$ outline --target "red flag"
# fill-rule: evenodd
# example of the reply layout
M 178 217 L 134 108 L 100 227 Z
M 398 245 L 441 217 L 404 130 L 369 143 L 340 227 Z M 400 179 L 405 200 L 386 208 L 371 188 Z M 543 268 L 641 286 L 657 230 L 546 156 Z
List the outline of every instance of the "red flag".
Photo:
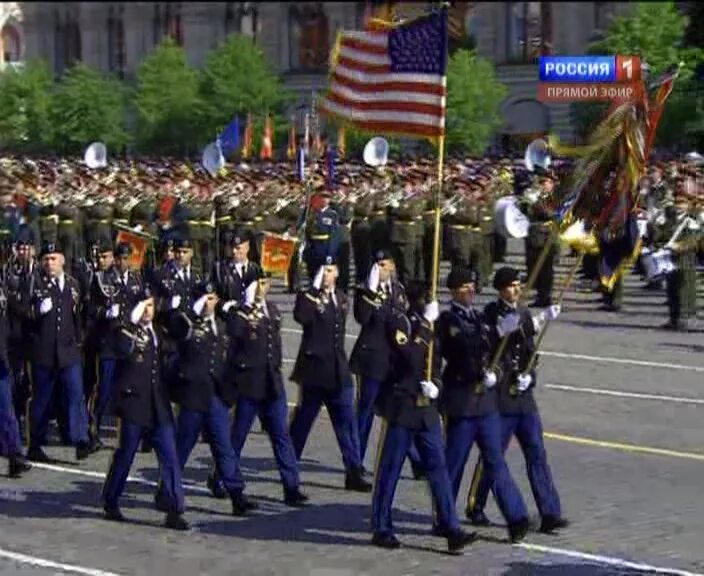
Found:
M 271 116 L 267 115 L 264 125 L 264 129 L 261 146 L 260 153 L 260 160 L 269 160 L 272 158 L 273 150 L 273 132 L 271 120 Z
M 251 114 L 247 113 L 247 120 L 244 133 L 242 150 L 241 151 L 241 155 L 244 160 L 250 157 L 252 151 L 253 135 L 253 123 Z
M 287 154 L 288 159 L 291 160 L 295 159 L 297 150 L 296 141 L 296 136 L 295 125 L 293 121 L 291 121 L 290 125 L 288 141 Z
M 166 223 L 171 219 L 171 215 L 174 207 L 177 201 L 176 197 L 172 195 L 165 195 L 161 200 L 158 207 L 158 218 L 161 223 Z

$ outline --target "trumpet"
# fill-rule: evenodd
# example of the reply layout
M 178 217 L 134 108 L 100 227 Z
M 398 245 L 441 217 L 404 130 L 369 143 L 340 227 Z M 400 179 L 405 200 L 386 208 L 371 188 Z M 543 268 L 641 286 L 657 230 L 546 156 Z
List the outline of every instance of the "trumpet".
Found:
M 461 202 L 463 198 L 461 195 L 458 194 L 454 196 L 445 200 L 443 203 L 441 210 L 441 215 L 444 216 L 456 213 L 457 205 Z

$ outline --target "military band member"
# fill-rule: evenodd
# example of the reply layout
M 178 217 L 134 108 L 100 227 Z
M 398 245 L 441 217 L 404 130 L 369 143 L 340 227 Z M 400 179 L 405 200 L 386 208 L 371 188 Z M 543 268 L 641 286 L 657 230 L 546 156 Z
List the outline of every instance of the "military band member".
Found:
M 569 522 L 562 517 L 560 500 L 552 478 L 543 441 L 542 421 L 532 391 L 536 384 L 536 370 L 527 366 L 535 350 L 536 324 L 545 322 L 547 318 L 554 320 L 560 313 L 559 306 L 551 306 L 540 315 L 540 322 L 532 316 L 528 309 L 518 305 L 522 289 L 518 271 L 509 267 L 501 267 L 494 276 L 494 287 L 499 293 L 499 299 L 488 304 L 484 311 L 485 321 L 489 327 L 490 359 L 494 355 L 503 337 L 509 339 L 495 369 L 497 381 L 499 411 L 501 415 L 501 442 L 503 452 L 507 449 L 511 438 L 515 435 L 525 457 L 529 482 L 542 520 L 540 528 L 541 532 L 550 533 L 567 526 Z M 467 515 L 475 524 L 484 524 L 488 522 L 483 512 L 491 485 L 489 475 L 482 472 L 481 461 L 475 468 L 468 500 Z
M 446 538 L 450 552 L 457 553 L 476 538 L 476 533 L 466 533 L 461 529 L 456 513 L 444 455 L 442 431 L 436 403 L 440 391 L 439 356 L 434 354 L 431 380 L 427 378 L 428 349 L 434 337 L 432 323 L 438 318 L 438 303 L 433 301 L 426 306 L 425 285 L 415 282 L 408 287 L 409 311 L 396 314 L 390 329 L 394 345 L 394 378 L 386 382 L 382 391 L 381 404 L 384 421 L 384 430 L 380 438 L 378 466 L 376 471 L 372 507 L 372 544 L 387 549 L 399 548 L 400 543 L 395 534 L 391 513 L 395 491 L 407 453 L 413 443 L 417 445 L 436 507 L 437 523 L 437 534 Z
M 356 204 L 354 208 L 354 216 L 351 227 L 351 235 L 352 253 L 355 265 L 355 285 L 361 285 L 365 283 L 371 267 L 371 228 L 369 220 L 372 207 L 372 202 L 371 198 L 362 198 Z
M 336 434 L 346 473 L 345 488 L 352 491 L 371 492 L 371 486 L 363 477 L 362 464 L 359 453 L 359 440 L 354 410 L 354 388 L 344 346 L 348 304 L 347 297 L 336 286 L 338 269 L 332 256 L 328 256 L 314 276 L 312 286 L 307 290 L 298 293 L 294 308 L 294 320 L 303 327 L 303 335 L 291 379 L 300 386 L 300 398 L 290 425 L 290 432 L 297 459 L 301 458 L 309 434 L 323 404 L 327 409 Z
M 189 525 L 183 517 L 184 503 L 181 470 L 176 449 L 173 417 L 163 377 L 162 343 L 164 335 L 153 323 L 155 312 L 155 303 L 150 289 L 146 288 L 136 299 L 137 303 L 130 312 L 130 322 L 119 331 L 116 345 L 120 353 L 115 378 L 115 411 L 119 419 L 119 445 L 114 453 L 102 493 L 104 511 L 106 520 L 121 522 L 126 520 L 119 507 L 119 499 L 123 492 L 136 453 L 142 436 L 148 436 L 158 459 L 160 478 L 160 492 L 159 507 L 167 510 L 165 527 L 178 530 L 189 530 Z
M 422 220 L 422 214 L 424 206 L 424 199 L 419 196 L 414 196 L 410 184 L 405 191 L 405 200 L 403 197 L 399 200 L 394 199 L 389 210 L 389 220 L 391 243 L 399 281 L 404 284 L 413 279 L 417 279 L 420 272 L 418 262 L 422 256 L 416 250 L 423 231 Z
M 281 314 L 276 305 L 266 298 L 271 285 L 269 277 L 259 270 L 255 280 L 250 283 L 241 310 L 229 311 L 229 321 L 234 347 L 234 380 L 237 392 L 237 400 L 232 428 L 232 442 L 238 461 L 255 417 L 259 417 L 263 427 L 269 437 L 282 481 L 285 505 L 296 507 L 304 506 L 309 498 L 301 492 L 297 459 L 288 428 L 287 416 L 288 410 L 287 401 L 281 369 L 282 365 Z
M 99 270 L 94 276 L 91 288 L 92 301 L 95 311 L 96 330 L 95 335 L 99 343 L 99 379 L 90 406 L 89 414 L 91 418 L 91 440 L 95 448 L 101 447 L 100 432 L 101 423 L 109 404 L 112 394 L 116 362 L 118 353 L 115 347 L 115 339 L 121 326 L 126 324 L 128 315 L 135 304 L 135 299 L 144 287 L 141 276 L 136 272 L 129 269 L 129 262 L 132 252 L 131 244 L 122 242 L 112 251 L 111 246 L 102 246 L 101 257 L 113 253 L 114 262 L 105 270 Z M 106 252 L 109 247 L 110 252 Z
M 51 405 L 57 380 L 60 386 L 61 405 L 66 407 L 67 415 L 66 422 L 68 439 L 76 448 L 76 458 L 80 461 L 89 455 L 88 419 L 82 380 L 81 349 L 82 334 L 80 302 L 81 296 L 78 282 L 64 271 L 64 257 L 59 247 L 53 243 L 45 243 L 41 249 L 42 274 L 30 283 L 26 301 L 28 305 L 27 313 L 31 321 L 30 345 L 32 354 L 33 372 L 31 396 L 29 403 L 28 444 L 28 459 L 47 463 L 49 459 L 41 447 L 46 444 Z
M 487 370 L 489 347 L 488 332 L 480 312 L 473 307 L 478 281 L 476 272 L 462 268 L 454 268 L 448 276 L 447 285 L 451 292 L 452 298 L 450 309 L 442 313 L 439 320 L 439 348 L 446 364 L 442 374 L 443 389 L 441 399 L 441 410 L 444 415 L 446 427 L 445 441 L 446 445 L 445 454 L 454 502 L 456 501 L 465 468 L 473 443 L 478 445 L 489 484 L 494 491 L 500 509 L 508 524 L 509 536 L 512 542 L 521 541 L 529 528 L 528 514 L 525 504 L 504 460 L 501 441 L 501 418 L 498 411 L 495 387 L 497 383 L 496 374 Z

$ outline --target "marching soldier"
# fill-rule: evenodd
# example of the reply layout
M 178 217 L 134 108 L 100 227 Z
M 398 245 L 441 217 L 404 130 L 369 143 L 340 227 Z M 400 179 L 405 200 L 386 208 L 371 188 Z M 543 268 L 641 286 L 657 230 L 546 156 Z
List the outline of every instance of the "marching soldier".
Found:
M 105 519 L 124 523 L 125 519 L 119 507 L 119 499 L 123 492 L 141 438 L 147 434 L 155 450 L 159 464 L 160 482 L 160 494 L 159 507 L 168 510 L 164 526 L 177 530 L 187 530 L 191 528 L 183 517 L 184 499 L 181 472 L 177 455 L 172 411 L 163 380 L 162 344 L 164 334 L 153 325 L 155 305 L 151 291 L 147 288 L 136 298 L 137 303 L 130 312 L 130 323 L 120 330 L 116 345 L 120 353 L 120 359 L 116 374 L 115 393 L 115 411 L 119 418 L 119 444 L 113 456 L 102 494 Z
M 91 400 L 89 414 L 91 418 L 91 438 L 95 448 L 103 446 L 100 439 L 100 425 L 111 399 L 118 352 L 114 346 L 119 327 L 126 324 L 128 314 L 136 304 L 135 299 L 143 290 L 142 279 L 137 272 L 129 270 L 129 262 L 132 252 L 131 246 L 126 243 L 119 243 L 114 251 L 114 263 L 106 269 L 99 270 L 94 277 L 91 289 L 91 299 L 95 312 L 96 329 L 95 333 L 100 342 L 99 347 L 99 379 Z M 112 251 L 110 245 L 103 245 L 100 252 L 103 258 Z
M 33 366 L 32 390 L 29 404 L 28 441 L 28 459 L 45 463 L 50 460 L 41 447 L 46 443 L 51 405 L 56 381 L 60 382 L 62 403 L 67 409 L 67 431 L 69 439 L 76 448 L 76 459 L 81 460 L 89 456 L 88 419 L 83 388 L 80 344 L 82 340 L 81 331 L 80 291 L 77 281 L 64 271 L 65 260 L 61 251 L 54 243 L 48 242 L 43 245 L 40 255 L 42 262 L 42 274 L 31 281 L 25 301 L 28 305 L 27 314 L 31 321 L 31 346 Z
M 479 448 L 488 481 L 493 488 L 501 511 L 508 523 L 509 537 L 513 543 L 522 540 L 529 528 L 528 513 L 525 504 L 504 460 L 501 441 L 501 420 L 498 410 L 495 386 L 497 382 L 496 374 L 485 370 L 488 360 L 488 334 L 481 315 L 473 306 L 478 280 L 476 272 L 461 268 L 454 268 L 449 275 L 446 283 L 452 294 L 450 309 L 442 313 L 439 320 L 439 347 L 446 364 L 442 376 L 443 389 L 440 406 L 446 422 L 446 445 L 445 454 L 454 502 L 458 494 L 464 470 L 472 445 L 476 442 Z
M 239 305 L 243 304 L 246 287 L 257 278 L 259 267 L 256 263 L 250 261 L 249 256 L 251 248 L 250 235 L 244 230 L 236 229 L 226 234 L 225 244 L 228 254 L 223 260 L 215 263 L 211 276 L 214 282 L 219 297 L 225 301 L 234 301 Z
M 409 311 L 396 314 L 391 329 L 394 346 L 394 378 L 386 382 L 382 391 L 381 408 L 384 419 L 384 431 L 380 437 L 379 453 L 372 504 L 372 545 L 393 550 L 401 545 L 394 532 L 391 514 L 395 491 L 406 456 L 413 443 L 417 445 L 436 507 L 438 527 L 436 533 L 446 538 L 450 552 L 457 553 L 476 539 L 476 533 L 466 533 L 461 529 L 455 510 L 451 487 L 444 456 L 442 430 L 436 404 L 440 389 L 438 353 L 433 358 L 432 378 L 427 380 L 428 349 L 433 339 L 432 323 L 438 318 L 438 303 L 425 304 L 425 285 L 414 283 L 408 287 Z
M 542 520 L 540 532 L 551 533 L 568 525 L 568 521 L 562 517 L 559 497 L 553 482 L 543 441 L 543 432 L 541 419 L 532 391 L 536 384 L 536 372 L 534 367 L 528 364 L 536 351 L 534 337 L 537 331 L 536 321 L 526 308 L 518 306 L 522 289 L 518 271 L 509 267 L 501 267 L 494 275 L 494 287 L 499 293 L 499 299 L 488 304 L 484 311 L 485 321 L 489 327 L 490 359 L 495 355 L 503 338 L 509 339 L 493 372 L 497 379 L 499 411 L 501 415 L 501 450 L 505 452 L 512 437 L 516 436 L 525 457 L 529 481 Z M 492 484 L 480 461 L 475 467 L 467 504 L 467 515 L 475 524 L 484 525 L 489 523 L 483 511 Z M 559 306 L 551 306 L 541 314 L 540 323 L 557 318 L 560 312 Z
M 359 452 L 359 441 L 353 403 L 354 389 L 344 346 L 348 302 L 344 293 L 336 288 L 338 269 L 332 256 L 328 256 L 314 276 L 311 288 L 298 294 L 294 308 L 294 320 L 303 327 L 303 335 L 291 379 L 299 385 L 301 396 L 290 425 L 290 432 L 297 459 L 301 458 L 308 436 L 322 405 L 326 406 L 336 434 L 346 473 L 345 488 L 352 491 L 371 492 L 371 486 L 364 478 Z
M 327 256 L 332 255 L 337 259 L 339 255 L 340 237 L 340 229 L 339 214 L 331 207 L 331 196 L 328 190 L 322 190 L 317 194 L 320 204 L 309 216 L 310 221 L 306 226 L 306 246 L 303 255 L 311 282 L 318 270 L 323 266 Z
M 338 285 L 341 290 L 347 294 L 349 289 L 350 273 L 350 254 L 351 234 L 350 230 L 353 213 L 353 208 L 347 201 L 341 200 L 332 205 L 333 210 L 338 214 L 339 234 L 338 263 L 340 274 Z
M 173 323 L 174 327 L 172 331 L 179 344 L 179 352 L 172 385 L 172 393 L 180 408 L 177 421 L 176 436 L 176 449 L 180 466 L 182 471 L 203 429 L 213 454 L 219 480 L 230 497 L 234 516 L 243 516 L 258 506 L 244 495 L 244 483 L 239 466 L 239 460 L 231 443 L 229 411 L 235 399 L 235 393 L 232 381 L 228 373 L 231 368 L 231 360 L 229 356 L 230 340 L 225 322 L 216 316 L 218 300 L 214 285 L 209 282 L 202 282 L 196 288 L 194 295 L 195 300 L 190 311 L 179 313 Z M 224 306 L 227 310 L 235 304 L 231 302 Z
M 258 269 L 258 276 L 248 285 L 246 298 L 240 310 L 229 312 L 229 322 L 235 351 L 234 364 L 234 380 L 238 396 L 232 428 L 232 442 L 238 461 L 255 417 L 259 418 L 271 442 L 283 486 L 285 504 L 292 507 L 301 507 L 308 501 L 308 497 L 300 491 L 299 473 L 296 455 L 288 429 L 287 417 L 288 409 L 282 374 L 281 314 L 275 304 L 266 299 L 270 286 L 270 279 Z

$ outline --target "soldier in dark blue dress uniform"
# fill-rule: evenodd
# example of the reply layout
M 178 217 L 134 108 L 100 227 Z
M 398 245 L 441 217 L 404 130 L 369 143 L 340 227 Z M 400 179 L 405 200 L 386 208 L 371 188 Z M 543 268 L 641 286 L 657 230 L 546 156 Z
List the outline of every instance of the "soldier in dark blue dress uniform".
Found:
M 119 419 L 119 445 L 114 454 L 102 493 L 105 518 L 112 521 L 126 521 L 119 508 L 119 499 L 123 492 L 140 441 L 145 435 L 150 438 L 159 463 L 160 485 L 159 507 L 167 511 L 165 526 L 178 530 L 186 530 L 190 527 L 183 517 L 184 503 L 181 470 L 177 456 L 173 416 L 163 378 L 162 343 L 164 339 L 163 331 L 154 326 L 155 303 L 151 292 L 147 287 L 136 299 L 137 303 L 131 311 L 129 323 L 121 329 L 116 339 L 116 344 L 119 354 L 115 377 L 114 401 L 115 411 Z
M 543 441 L 543 430 L 541 418 L 532 391 L 536 384 L 536 372 L 534 367 L 528 371 L 529 360 L 535 350 L 534 338 L 537 332 L 536 324 L 544 322 L 548 318 L 554 320 L 560 313 L 559 305 L 551 306 L 535 319 L 527 308 L 518 305 L 522 289 L 518 271 L 508 266 L 498 269 L 494 278 L 494 287 L 499 293 L 499 299 L 488 304 L 484 311 L 485 321 L 489 328 L 490 358 L 494 355 L 503 337 L 508 338 L 507 344 L 496 368 L 499 411 L 501 415 L 501 441 L 503 452 L 507 449 L 511 438 L 515 435 L 525 457 L 528 477 L 537 506 L 542 519 L 540 531 L 548 534 L 569 524 L 562 516 L 559 496 L 554 485 Z M 483 512 L 492 481 L 488 474 L 483 474 L 481 460 L 475 468 L 467 504 L 467 514 L 474 523 L 479 525 L 489 523 Z
M 440 351 L 446 362 L 442 375 L 443 389 L 441 404 L 446 426 L 446 447 L 445 454 L 455 502 L 472 445 L 476 442 L 480 450 L 489 482 L 494 490 L 499 506 L 508 523 L 509 535 L 512 542 L 521 541 L 529 529 L 528 513 L 519 490 L 511 476 L 503 456 L 501 441 L 501 418 L 498 411 L 495 386 L 497 381 L 495 373 L 486 371 L 489 349 L 488 332 L 480 312 L 472 307 L 478 284 L 478 274 L 473 270 L 457 267 L 448 275 L 447 286 L 453 295 L 450 309 L 442 313 L 439 320 Z
M 223 301 L 235 301 L 239 306 L 243 302 L 245 289 L 257 279 L 259 267 L 255 262 L 250 261 L 249 257 L 250 249 L 250 235 L 247 231 L 236 229 L 224 232 L 224 247 L 229 251 L 229 255 L 221 260 L 215 262 L 211 275 L 211 279 L 215 284 L 218 295 Z
M 436 403 L 441 387 L 439 375 L 440 359 L 438 353 L 434 354 L 431 380 L 427 375 L 429 348 L 434 338 L 432 324 L 438 317 L 437 301 L 426 305 L 425 285 L 413 282 L 408 286 L 409 312 L 396 315 L 391 327 L 394 346 L 394 377 L 386 382 L 381 394 L 380 405 L 384 420 L 384 427 L 379 442 L 379 454 L 372 505 L 372 544 L 384 548 L 398 548 L 401 542 L 395 537 L 391 514 L 394 495 L 404 461 L 412 444 L 416 443 L 436 507 L 437 527 L 435 532 L 447 539 L 449 552 L 457 553 L 476 538 L 476 533 L 465 533 L 460 527 L 456 512 L 444 455 L 442 430 Z
M 303 335 L 291 379 L 299 385 L 301 394 L 290 427 L 290 432 L 297 458 L 300 459 L 311 429 L 323 403 L 327 408 L 341 451 L 346 472 L 345 486 L 347 490 L 370 492 L 372 487 L 363 477 L 354 407 L 354 388 L 344 346 L 348 301 L 344 293 L 336 288 L 337 268 L 333 257 L 329 256 L 316 273 L 310 289 L 298 293 L 294 309 L 294 318 L 303 328 Z
M 287 401 L 281 369 L 282 365 L 281 314 L 276 305 L 265 298 L 271 285 L 268 276 L 260 271 L 257 279 L 249 285 L 243 306 L 238 310 L 229 312 L 235 354 L 234 361 L 234 378 L 238 396 L 232 428 L 232 441 L 236 454 L 239 459 L 254 419 L 258 416 L 271 442 L 283 486 L 285 504 L 294 507 L 303 506 L 309 498 L 300 491 L 299 474 L 295 451 L 289 434 L 287 418 L 288 410 Z
M 311 221 L 306 227 L 306 244 L 303 256 L 307 268 L 310 281 L 312 281 L 318 271 L 328 256 L 337 257 L 342 237 L 338 213 L 330 206 L 331 196 L 329 191 L 321 191 L 318 195 L 322 205 L 310 215 Z

